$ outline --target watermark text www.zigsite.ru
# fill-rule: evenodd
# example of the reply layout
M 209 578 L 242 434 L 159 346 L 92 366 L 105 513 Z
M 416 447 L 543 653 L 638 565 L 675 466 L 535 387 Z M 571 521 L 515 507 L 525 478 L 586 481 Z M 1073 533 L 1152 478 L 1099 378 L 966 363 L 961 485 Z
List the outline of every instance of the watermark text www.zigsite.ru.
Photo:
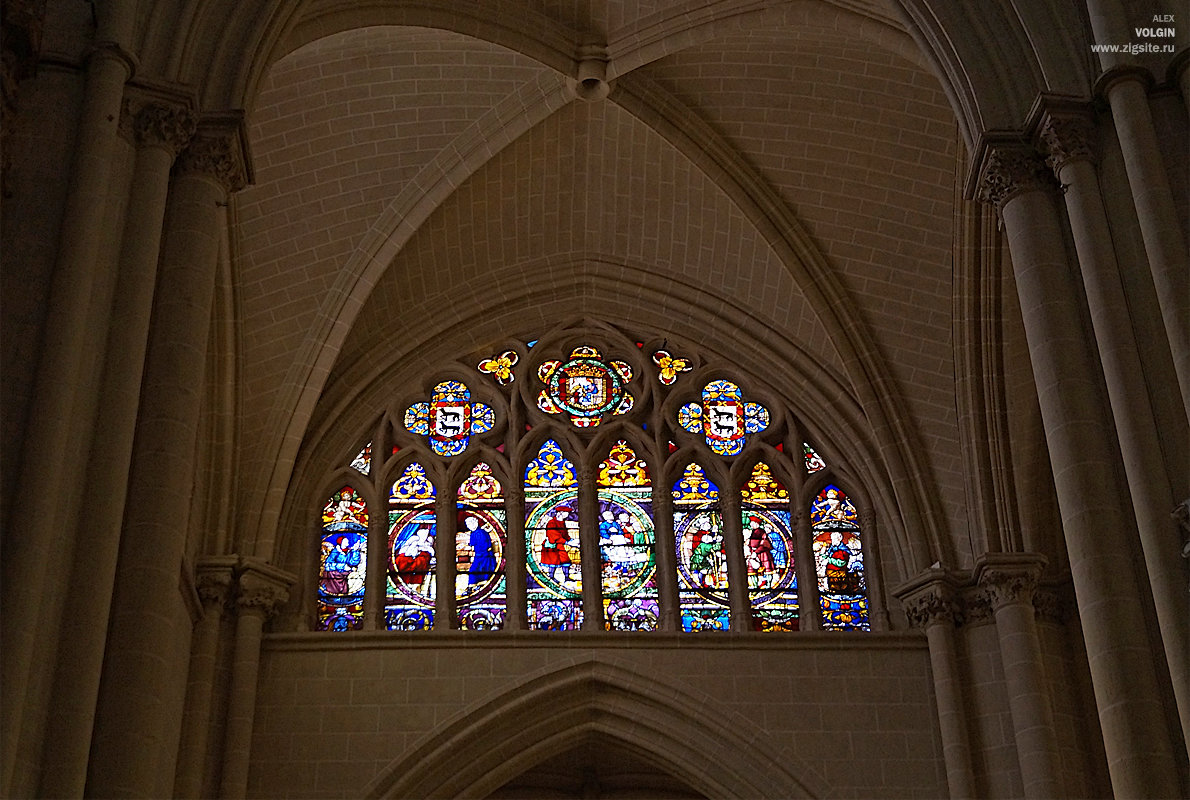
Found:
M 1139 40 L 1123 44 L 1091 44 L 1092 53 L 1115 53 L 1133 55 L 1156 53 L 1172 53 L 1176 50 L 1172 41 L 1175 36 L 1174 15 L 1154 15 L 1151 27 L 1134 27 L 1134 37 Z

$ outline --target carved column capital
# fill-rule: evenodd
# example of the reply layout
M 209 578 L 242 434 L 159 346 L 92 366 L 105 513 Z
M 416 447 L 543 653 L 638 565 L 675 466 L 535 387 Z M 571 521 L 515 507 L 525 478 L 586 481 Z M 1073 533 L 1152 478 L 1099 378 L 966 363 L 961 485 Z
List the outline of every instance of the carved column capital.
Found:
M 228 193 L 240 190 L 252 180 L 251 166 L 246 147 L 247 141 L 240 112 L 221 115 L 208 115 L 200 120 L 193 138 L 185 149 L 179 154 L 176 168 L 179 174 L 203 175 L 218 181 Z
M 121 120 L 128 119 L 128 128 L 136 143 L 142 147 L 160 147 L 175 156 L 185 148 L 195 133 L 197 124 L 194 114 L 187 108 L 169 104 L 156 102 L 140 103 L 132 99 L 124 99 L 125 117 Z
M 1008 143 L 985 144 L 984 155 L 979 171 L 976 196 L 980 201 L 993 205 L 1000 213 L 1009 200 L 1023 193 L 1034 191 L 1044 191 L 1055 188 L 1055 182 L 1044 160 L 1033 148 L 1024 142 L 1017 141 Z
M 1080 114 L 1061 114 L 1047 113 L 1043 119 L 1038 135 L 1044 150 L 1047 154 L 1047 161 L 1056 177 L 1067 163 L 1082 160 L 1096 163 L 1097 159 L 1095 143 L 1095 124 L 1089 116 Z
M 218 609 L 224 606 L 231 592 L 233 578 L 231 570 L 213 569 L 205 569 L 200 566 L 195 579 L 195 587 L 204 610 Z
M 294 582 L 293 576 L 262 562 L 253 561 L 246 563 L 242 563 L 238 581 L 236 604 L 240 613 L 256 613 L 266 618 L 273 617 L 285 604 L 289 598 L 288 589 Z
M 894 590 L 895 595 L 901 599 L 910 627 L 926 629 L 936 624 L 945 624 L 952 625 L 961 620 L 961 612 L 959 607 L 954 579 L 947 571 L 939 567 L 932 567 L 914 579 Z
M 1032 605 L 1038 582 L 1047 560 L 1043 555 L 1029 553 L 986 554 L 977 562 L 976 571 L 978 585 L 987 593 L 995 610 L 1016 603 Z

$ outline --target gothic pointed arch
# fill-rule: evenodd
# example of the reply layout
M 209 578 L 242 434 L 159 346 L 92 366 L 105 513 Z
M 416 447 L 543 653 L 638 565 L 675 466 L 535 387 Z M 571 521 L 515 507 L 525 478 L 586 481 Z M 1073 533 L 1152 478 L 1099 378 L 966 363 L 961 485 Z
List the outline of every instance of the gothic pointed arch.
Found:
M 496 697 L 469 707 L 386 768 L 367 789 L 366 798 L 411 798 L 484 797 L 521 774 L 591 736 L 612 740 L 642 755 L 668 773 L 684 777 L 686 783 L 707 796 L 726 799 L 767 797 L 806 798 L 824 796 L 826 788 L 812 770 L 790 755 L 775 753 L 764 740 L 739 734 L 750 726 L 721 723 L 727 715 L 712 713 L 717 707 L 713 698 L 673 687 L 620 665 L 594 660 L 539 674 Z

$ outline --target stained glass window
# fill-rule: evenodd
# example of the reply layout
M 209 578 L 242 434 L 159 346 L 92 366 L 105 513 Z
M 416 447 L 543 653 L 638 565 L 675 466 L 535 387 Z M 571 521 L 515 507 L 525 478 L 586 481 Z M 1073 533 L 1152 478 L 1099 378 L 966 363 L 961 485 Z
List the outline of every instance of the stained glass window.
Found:
M 371 454 L 372 446 L 370 441 L 359 453 L 352 462 L 350 466 L 365 475 L 369 475 L 371 463 Z
M 758 462 L 741 490 L 744 549 L 753 630 L 798 630 L 798 598 L 796 574 L 794 566 L 794 540 L 791 529 L 790 499 L 786 487 L 774 477 L 768 463 Z
M 433 451 L 441 456 L 453 456 L 464 452 L 470 440 L 470 436 L 489 432 L 494 425 L 494 411 L 484 403 L 472 402 L 470 391 L 466 385 L 457 381 L 444 381 L 435 386 L 429 402 L 416 403 L 407 410 L 404 419 L 405 427 L 411 432 L 427 436 Z
M 653 362 L 658 366 L 658 379 L 664 386 L 672 385 L 676 380 L 679 373 L 690 371 L 693 367 L 689 360 L 673 356 L 665 350 L 658 350 L 653 355 Z
M 436 582 L 435 538 L 436 534 L 435 491 L 421 463 L 411 463 L 394 483 L 390 492 L 387 585 L 385 612 L 386 627 L 390 630 L 412 630 L 429 629 L 433 626 Z
M 475 465 L 460 486 L 457 493 L 458 525 L 455 542 L 456 564 L 456 605 L 459 627 L 466 630 L 495 630 L 503 627 L 506 607 L 505 562 L 507 520 L 501 486 L 487 463 L 481 462 Z
M 813 535 L 813 548 L 824 627 L 829 629 L 850 630 L 869 630 L 868 601 L 860 528 L 857 509 L 840 488 L 832 484 L 823 488 L 811 505 L 810 516 Z
M 605 628 L 609 630 L 657 630 L 659 617 L 650 478 L 646 463 L 640 459 L 624 439 L 611 446 L 609 455 L 600 465 L 597 478 L 599 522 L 598 531 L 601 560 L 602 592 Z
M 515 377 L 511 369 L 518 363 L 519 357 L 514 350 L 508 350 L 497 356 L 482 360 L 477 367 L 480 372 L 493 375 L 502 386 L 513 382 Z
M 812 474 L 826 468 L 826 464 L 820 455 L 807 443 L 803 443 L 803 448 L 806 472 Z
M 730 626 L 727 561 L 724 543 L 723 519 L 719 505 L 719 488 L 706 478 L 703 468 L 695 462 L 685 466 L 683 474 L 672 486 L 674 539 L 676 550 L 681 624 L 683 631 L 728 630 Z
M 574 349 L 566 361 L 547 360 L 538 367 L 538 377 L 546 386 L 538 395 L 538 407 L 547 413 L 556 414 L 567 413 L 575 426 L 581 428 L 598 426 L 605 414 L 622 415 L 633 409 L 634 399 L 625 387 L 634 375 L 631 366 L 621 361 L 604 361 L 600 351 L 594 347 L 582 346 Z
M 701 403 L 688 403 L 678 410 L 678 423 L 684 429 L 692 433 L 703 433 L 707 444 L 715 453 L 727 456 L 739 454 L 743 449 L 747 435 L 763 431 L 768 425 L 770 415 L 767 409 L 756 403 L 743 401 L 742 392 L 736 384 L 726 380 L 718 380 L 708 383 L 703 390 Z
M 366 503 L 351 486 L 346 485 L 332 495 L 323 508 L 317 616 L 317 629 L 337 631 L 354 630 L 362 627 L 366 569 L 367 539 L 369 520 Z
M 557 442 L 551 439 L 544 442 L 525 471 L 525 526 L 527 569 L 526 603 L 529 628 L 544 630 L 578 630 L 582 622 L 582 584 L 578 513 L 578 483 L 572 462 L 566 458 Z

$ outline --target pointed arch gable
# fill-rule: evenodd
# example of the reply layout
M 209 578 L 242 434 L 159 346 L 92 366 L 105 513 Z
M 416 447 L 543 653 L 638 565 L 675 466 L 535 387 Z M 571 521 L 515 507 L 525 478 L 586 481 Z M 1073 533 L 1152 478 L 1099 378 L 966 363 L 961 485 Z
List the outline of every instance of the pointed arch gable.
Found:
M 734 726 L 715 721 L 732 715 L 706 712 L 716 702 L 708 695 L 697 697 L 617 664 L 594 660 L 539 674 L 496 697 L 463 710 L 431 736 L 390 764 L 366 789 L 365 798 L 444 797 L 483 797 L 521 774 L 589 737 L 600 736 L 626 744 L 713 798 L 808 798 L 824 796 L 827 788 L 810 768 L 794 757 L 774 753 L 763 740 L 738 734 L 753 727 L 741 720 Z

